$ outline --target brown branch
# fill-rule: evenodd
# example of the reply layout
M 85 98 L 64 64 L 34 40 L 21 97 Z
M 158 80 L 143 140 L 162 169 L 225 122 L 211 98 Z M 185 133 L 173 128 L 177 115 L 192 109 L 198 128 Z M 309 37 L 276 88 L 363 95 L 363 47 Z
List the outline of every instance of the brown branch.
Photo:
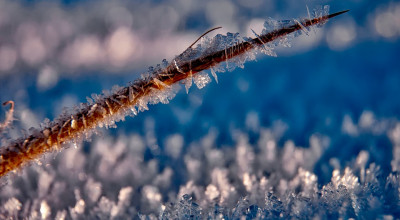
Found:
M 137 80 L 131 84 L 114 92 L 110 95 L 104 95 L 99 98 L 93 103 L 85 103 L 73 114 L 60 116 L 43 129 L 34 131 L 30 136 L 24 139 L 19 139 L 0 149 L 0 176 L 4 176 L 11 171 L 14 171 L 33 160 L 38 158 L 45 153 L 51 151 L 61 149 L 63 144 L 82 139 L 97 127 L 111 124 L 115 121 L 123 118 L 133 109 L 140 106 L 143 101 L 148 97 L 157 92 L 169 89 L 172 85 L 204 70 L 209 69 L 223 62 L 242 55 L 248 51 L 258 47 L 306 27 L 324 23 L 329 19 L 348 11 L 344 11 L 316 18 L 303 20 L 302 22 L 286 27 L 281 28 L 246 41 L 238 43 L 223 50 L 208 53 L 198 58 L 187 60 L 179 59 L 186 51 L 176 58 L 166 68 L 155 70 L 150 76 Z

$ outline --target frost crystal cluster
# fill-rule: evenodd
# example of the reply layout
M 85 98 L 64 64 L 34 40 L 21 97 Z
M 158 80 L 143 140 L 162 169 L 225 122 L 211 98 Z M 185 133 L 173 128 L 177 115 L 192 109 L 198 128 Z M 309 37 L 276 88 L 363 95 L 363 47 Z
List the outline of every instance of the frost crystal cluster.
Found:
M 137 134 L 121 135 L 115 138 L 107 136 L 93 141 L 90 148 L 71 148 L 55 156 L 49 155 L 39 164 L 34 165 L 3 181 L 3 185 L 0 191 L 0 217 L 5 218 L 56 219 L 105 219 L 134 218 L 139 217 L 143 219 L 216 219 L 315 218 L 379 218 L 397 216 L 400 190 L 399 164 L 400 122 L 392 119 L 380 119 L 364 126 L 363 121 L 371 112 L 365 112 L 356 125 L 346 119 L 343 120 L 343 133 L 338 137 L 331 137 L 318 134 L 311 135 L 307 147 L 296 146 L 293 141 L 281 139 L 288 125 L 278 122 L 269 128 L 259 128 L 256 132 L 258 140 L 250 142 L 246 131 L 233 131 L 232 136 L 237 138 L 233 146 L 217 146 L 218 131 L 212 128 L 207 135 L 189 143 L 185 143 L 184 137 L 178 134 L 172 134 L 165 139 L 166 146 L 158 155 L 145 159 L 154 141 L 152 136 L 154 132 L 150 127 L 143 136 Z M 331 139 L 349 138 L 355 141 L 362 141 L 365 136 L 372 138 L 385 137 L 392 142 L 393 157 L 391 161 L 391 172 L 385 173 L 380 167 L 381 161 L 369 152 L 362 150 L 357 156 L 346 161 L 335 158 L 328 158 Z M 357 131 L 358 135 L 350 134 L 347 130 L 350 126 Z M 317 177 L 331 177 L 326 181 Z M 371 152 L 377 150 L 377 146 L 372 148 Z M 381 125 L 380 129 L 376 130 L 377 125 Z

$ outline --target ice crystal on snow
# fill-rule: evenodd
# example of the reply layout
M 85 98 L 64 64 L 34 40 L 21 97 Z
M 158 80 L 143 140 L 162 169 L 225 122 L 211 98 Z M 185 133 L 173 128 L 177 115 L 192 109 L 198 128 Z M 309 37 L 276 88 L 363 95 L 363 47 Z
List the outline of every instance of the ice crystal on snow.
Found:
M 166 140 L 165 147 L 167 156 L 168 155 L 175 159 L 178 159 L 181 153 L 181 152 L 184 142 L 182 135 L 176 134 L 171 136 Z
M 5 210 L 11 215 L 15 215 L 21 208 L 22 204 L 14 197 L 13 197 L 9 199 L 8 199 L 6 203 L 5 202 L 3 206 L 4 210 Z
M 50 217 L 51 213 L 51 210 L 49 206 L 46 201 L 42 201 L 40 207 L 41 218 L 44 219 L 48 219 L 46 218 Z

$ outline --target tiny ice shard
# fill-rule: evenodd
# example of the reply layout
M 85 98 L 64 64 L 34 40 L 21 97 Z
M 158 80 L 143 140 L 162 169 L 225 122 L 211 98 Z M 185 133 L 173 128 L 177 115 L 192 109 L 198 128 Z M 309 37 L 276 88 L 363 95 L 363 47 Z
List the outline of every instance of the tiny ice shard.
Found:
M 91 178 L 89 178 L 85 185 L 85 191 L 90 202 L 96 202 L 100 196 L 102 191 L 102 186 L 100 182 L 97 182 L 95 181 Z
M 199 205 L 194 202 L 193 203 L 192 197 L 186 194 L 185 194 L 180 201 L 177 208 L 178 210 L 179 219 L 190 219 L 194 217 L 195 216 L 200 216 L 201 212 L 201 207 L 200 209 Z
M 301 28 L 300 31 L 301 31 L 308 36 L 309 36 L 310 29 L 309 27 L 305 27 L 304 24 L 303 26 L 301 22 L 295 19 L 294 18 L 294 22 L 298 24 Z
M 201 89 L 206 86 L 210 81 L 211 83 L 211 78 L 209 77 L 207 73 L 203 72 L 199 72 L 201 73 L 197 73 L 193 78 L 193 80 L 196 85 L 199 89 Z
M 167 60 L 165 59 L 163 59 L 162 62 L 162 67 L 164 68 L 168 67 L 169 64 Z
M 73 209 L 74 212 L 78 214 L 83 214 L 85 209 L 85 204 L 84 200 L 80 199 L 80 201 L 79 199 Z
M 212 76 L 213 76 L 216 82 L 217 84 L 218 82 L 218 78 L 216 73 L 214 69 L 212 68 L 210 68 Z
M 287 36 L 280 39 L 279 41 L 279 45 L 283 46 L 284 47 L 291 47 L 291 41 L 293 37 L 293 35 L 291 34 Z
M 264 24 L 264 28 L 262 32 L 262 34 L 265 34 L 270 32 L 273 31 L 279 27 L 279 22 L 276 20 L 270 17 L 269 17 L 265 20 Z
M 40 211 L 42 219 L 47 219 L 51 214 L 51 209 L 50 207 L 44 199 L 41 203 L 40 207 Z
M 61 220 L 66 219 L 67 212 L 65 211 L 67 210 L 63 210 L 61 211 L 57 211 L 57 213 L 54 219 Z
M 191 73 L 190 71 L 189 75 L 184 81 L 185 88 L 187 93 L 189 92 L 190 87 L 191 87 L 193 82 L 193 78 Z
M 140 112 L 142 112 L 149 109 L 148 106 L 148 100 L 143 99 L 145 98 L 140 98 L 139 100 L 138 98 L 137 104 L 139 113 Z
M 123 188 L 122 188 L 119 193 L 118 198 L 118 203 L 119 205 L 123 205 L 128 206 L 130 204 L 130 200 L 129 199 L 131 198 L 133 191 L 132 187 L 128 186 Z
M 4 204 L 3 208 L 9 212 L 11 213 L 15 212 L 19 212 L 17 211 L 21 210 L 22 205 L 20 201 L 14 197 L 13 197 L 9 199 L 8 199 L 6 203 Z
M 274 57 L 277 57 L 277 55 L 273 48 L 268 45 L 266 45 L 264 44 L 262 48 L 261 46 L 261 52 L 265 54 L 266 55 Z
M 212 67 L 212 69 L 216 72 L 222 72 L 220 73 L 226 72 L 225 68 L 220 64 L 218 64 Z
M 329 13 L 330 6 L 328 5 L 323 6 L 325 7 L 320 7 L 313 10 L 314 18 L 322 17 L 323 16 L 327 16 Z M 317 27 L 320 27 L 326 23 L 327 22 L 321 22 L 317 24 Z

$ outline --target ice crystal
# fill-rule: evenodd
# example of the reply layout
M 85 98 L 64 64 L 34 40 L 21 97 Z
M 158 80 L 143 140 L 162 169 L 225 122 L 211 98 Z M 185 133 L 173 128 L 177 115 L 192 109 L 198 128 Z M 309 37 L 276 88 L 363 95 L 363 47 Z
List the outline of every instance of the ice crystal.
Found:
M 184 143 L 183 137 L 181 135 L 177 134 L 169 137 L 166 141 L 165 147 L 167 155 L 168 155 L 175 159 L 178 159 L 181 153 L 182 148 Z
M 218 84 L 218 77 L 214 69 L 212 67 L 210 70 L 213 77 Z
M 211 79 L 207 73 L 203 72 L 199 73 L 197 73 L 193 78 L 193 80 L 196 85 L 199 89 L 201 89 L 206 86 L 210 81 L 211 83 Z
M 51 209 L 47 203 L 46 201 L 42 201 L 40 207 L 41 218 L 44 219 L 48 219 L 46 218 L 50 217 L 51 213 Z
M 183 82 L 185 86 L 186 92 L 187 93 L 188 93 L 190 88 L 191 88 L 193 81 L 193 76 L 191 72 L 190 72 L 187 78 L 183 80 L 185 81 Z
M 5 210 L 11 215 L 15 215 L 20 209 L 21 211 L 21 205 L 22 205 L 15 197 L 11 197 L 13 198 L 8 199 L 6 203 L 5 202 L 3 206 L 4 210 Z

